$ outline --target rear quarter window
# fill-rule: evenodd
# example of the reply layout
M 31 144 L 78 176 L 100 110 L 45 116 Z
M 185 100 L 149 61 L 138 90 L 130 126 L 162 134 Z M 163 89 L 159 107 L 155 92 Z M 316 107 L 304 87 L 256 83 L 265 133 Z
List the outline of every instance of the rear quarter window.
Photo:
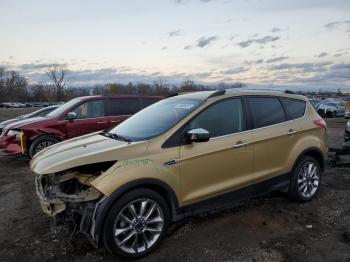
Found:
M 302 100 L 285 98 L 281 98 L 281 101 L 287 112 L 289 120 L 290 119 L 296 119 L 302 117 L 305 113 L 306 106 L 306 102 Z
M 140 101 L 141 99 L 142 108 L 145 108 L 161 100 L 160 98 L 141 98 Z
M 111 116 L 126 115 L 132 115 L 139 111 L 140 110 L 139 99 L 137 98 L 116 98 L 114 99 L 112 98 L 108 100 L 109 111 L 109 115 Z
M 253 118 L 254 128 L 259 128 L 268 126 L 287 121 L 286 116 L 282 105 L 277 97 L 249 97 L 248 102 L 250 109 Z

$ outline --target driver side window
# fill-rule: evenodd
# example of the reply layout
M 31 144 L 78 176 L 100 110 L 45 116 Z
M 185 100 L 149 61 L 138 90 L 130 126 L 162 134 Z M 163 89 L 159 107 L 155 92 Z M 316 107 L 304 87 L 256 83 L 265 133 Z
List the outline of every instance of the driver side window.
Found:
M 73 110 L 73 112 L 75 112 L 77 116 L 77 119 L 81 119 L 94 118 L 101 117 L 105 116 L 105 100 L 90 100 L 80 105 Z
M 197 128 L 201 128 L 205 129 L 210 132 L 210 137 L 213 138 L 217 137 L 236 133 L 241 132 L 245 130 L 245 124 L 242 104 L 242 100 L 239 98 L 234 98 L 232 99 L 228 99 L 218 102 L 211 106 L 206 109 L 198 115 L 191 121 L 186 129 L 186 131 Z

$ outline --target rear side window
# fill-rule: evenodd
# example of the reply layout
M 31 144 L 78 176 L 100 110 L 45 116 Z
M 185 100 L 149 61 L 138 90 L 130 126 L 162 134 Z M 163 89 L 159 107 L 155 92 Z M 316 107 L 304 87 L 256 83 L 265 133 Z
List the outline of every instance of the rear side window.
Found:
M 122 115 L 132 115 L 139 111 L 140 109 L 139 102 L 138 98 L 125 98 L 121 99 L 109 99 L 109 115 L 113 116 Z
M 306 102 L 301 100 L 293 99 L 281 98 L 281 101 L 286 110 L 289 117 L 289 119 L 296 119 L 301 117 L 304 115 L 306 106 Z
M 245 130 L 244 116 L 243 113 L 242 103 L 240 98 L 235 98 L 233 99 L 229 99 L 218 102 L 211 106 L 207 109 L 202 112 L 192 120 L 187 127 L 186 131 L 197 128 L 201 128 L 205 129 L 210 132 L 210 136 L 211 138 L 240 132 Z
M 91 118 L 104 117 L 105 115 L 105 100 L 90 100 L 88 101 L 83 103 L 77 107 L 73 110 L 77 115 L 77 119 L 84 119 Z
M 286 121 L 286 118 L 284 110 L 278 98 L 276 97 L 249 97 L 248 100 L 251 112 L 253 116 L 254 127 L 257 128 L 268 126 L 280 123 Z
M 141 98 L 142 108 L 145 108 L 161 100 L 159 99 L 161 98 Z

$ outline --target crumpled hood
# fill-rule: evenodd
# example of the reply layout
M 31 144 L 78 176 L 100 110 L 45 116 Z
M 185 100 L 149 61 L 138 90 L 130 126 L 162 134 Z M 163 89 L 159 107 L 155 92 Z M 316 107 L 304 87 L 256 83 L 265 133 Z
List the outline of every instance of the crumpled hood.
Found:
M 21 119 L 15 121 L 11 123 L 6 126 L 6 130 L 13 129 L 18 129 L 24 127 L 26 125 L 38 122 L 47 120 L 47 118 L 41 117 L 35 117 L 31 118 Z
M 62 143 L 55 144 L 43 150 L 34 156 L 30 163 L 30 166 L 33 172 L 37 174 L 47 174 L 54 173 L 80 166 L 90 164 L 108 161 L 121 160 L 129 159 L 141 155 L 146 151 L 148 143 L 147 141 L 130 143 L 109 138 L 97 133 L 93 133 L 87 135 L 61 142 Z

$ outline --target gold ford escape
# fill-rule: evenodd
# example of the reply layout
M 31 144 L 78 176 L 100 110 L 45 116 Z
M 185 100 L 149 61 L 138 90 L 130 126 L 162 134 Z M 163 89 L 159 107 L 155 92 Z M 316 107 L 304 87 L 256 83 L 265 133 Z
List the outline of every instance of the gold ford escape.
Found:
M 114 128 L 58 143 L 38 153 L 31 161 L 31 168 L 36 174 L 36 189 L 44 212 L 55 219 L 57 223 L 73 222 L 79 231 L 86 234 L 97 247 L 104 246 L 113 254 L 134 258 L 146 255 L 156 248 L 164 236 L 169 223 L 196 213 L 229 206 L 233 202 L 252 196 L 276 190 L 287 192 L 288 196 L 299 201 L 308 201 L 314 198 L 320 187 L 321 176 L 327 152 L 326 137 L 326 124 L 305 97 L 281 92 L 257 91 L 237 89 L 233 90 L 207 91 L 180 95 L 163 100 L 141 111 Z

